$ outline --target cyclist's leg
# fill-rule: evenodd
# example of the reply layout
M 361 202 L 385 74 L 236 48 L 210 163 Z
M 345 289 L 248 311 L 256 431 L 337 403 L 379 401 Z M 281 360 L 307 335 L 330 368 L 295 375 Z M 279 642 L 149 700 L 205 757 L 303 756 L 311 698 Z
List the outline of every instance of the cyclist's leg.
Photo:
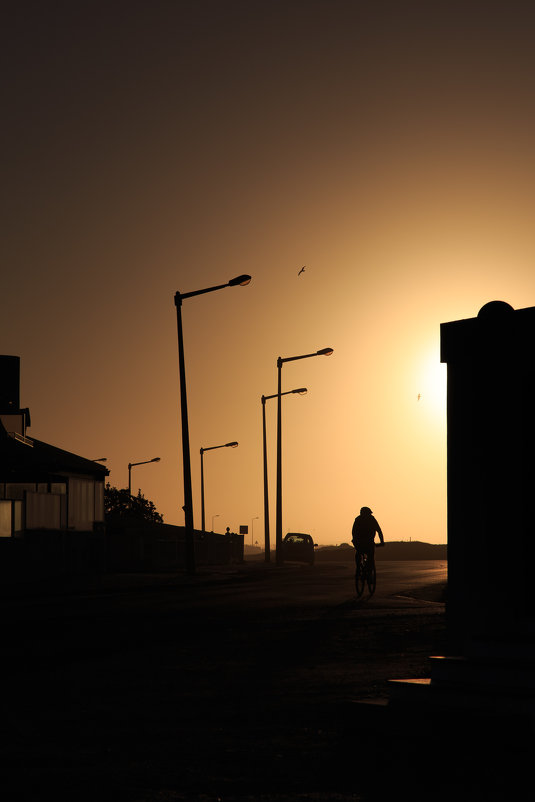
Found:
M 364 562 L 364 570 L 366 574 L 368 570 L 373 563 L 373 550 L 368 543 L 364 543 L 359 545 L 359 555 L 364 556 L 366 558 Z
M 365 579 L 363 573 L 362 550 L 355 545 L 355 584 L 357 595 L 359 598 L 363 592 Z
M 369 591 L 371 596 L 375 592 L 376 584 L 376 576 L 375 553 L 375 547 L 373 543 L 372 543 L 368 551 L 367 558 L 367 564 L 368 568 L 367 575 L 367 582 Z

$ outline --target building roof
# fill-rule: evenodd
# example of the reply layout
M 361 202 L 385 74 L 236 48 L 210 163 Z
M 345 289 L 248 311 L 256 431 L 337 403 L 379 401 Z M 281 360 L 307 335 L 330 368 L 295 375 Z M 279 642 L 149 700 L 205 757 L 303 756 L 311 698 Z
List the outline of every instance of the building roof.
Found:
M 45 481 L 61 477 L 76 475 L 90 476 L 96 479 L 103 479 L 109 475 L 109 470 L 104 466 L 96 462 L 59 448 L 34 438 L 21 438 L 10 436 L 0 421 L 0 481 Z

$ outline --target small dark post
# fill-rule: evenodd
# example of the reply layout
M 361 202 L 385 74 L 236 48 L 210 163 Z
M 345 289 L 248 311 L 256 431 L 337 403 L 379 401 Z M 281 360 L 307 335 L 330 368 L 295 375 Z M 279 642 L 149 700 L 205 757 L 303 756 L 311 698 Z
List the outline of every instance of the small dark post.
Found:
M 176 291 L 175 302 L 177 318 L 177 326 L 179 361 L 180 393 L 180 399 L 182 439 L 183 472 L 184 494 L 185 536 L 185 558 L 186 570 L 190 573 L 194 573 L 196 568 L 195 558 L 192 487 L 187 399 L 185 365 L 181 310 L 182 302 L 182 295 Z
M 205 511 L 204 488 L 204 461 L 203 457 L 205 448 L 200 447 L 201 471 L 201 529 L 204 533 L 205 529 Z
M 276 489 L 276 562 L 277 566 L 283 565 L 282 542 L 282 454 L 281 413 L 282 406 L 281 403 L 281 372 L 283 361 L 279 355 L 277 362 L 278 380 L 277 403 L 277 469 L 276 480 L 277 484 Z
M 270 540 L 269 517 L 268 482 L 267 457 L 266 426 L 266 415 L 265 408 L 266 398 L 263 394 L 261 398 L 262 408 L 263 436 L 263 477 L 264 499 L 264 530 L 265 552 L 265 562 L 270 562 Z

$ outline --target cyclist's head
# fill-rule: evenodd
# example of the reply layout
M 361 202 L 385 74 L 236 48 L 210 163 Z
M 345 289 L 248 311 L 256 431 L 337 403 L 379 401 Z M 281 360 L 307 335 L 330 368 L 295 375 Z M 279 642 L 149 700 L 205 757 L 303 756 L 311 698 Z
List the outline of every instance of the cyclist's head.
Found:
M 372 515 L 372 511 L 369 507 L 365 506 L 360 509 L 360 514 L 363 515 Z

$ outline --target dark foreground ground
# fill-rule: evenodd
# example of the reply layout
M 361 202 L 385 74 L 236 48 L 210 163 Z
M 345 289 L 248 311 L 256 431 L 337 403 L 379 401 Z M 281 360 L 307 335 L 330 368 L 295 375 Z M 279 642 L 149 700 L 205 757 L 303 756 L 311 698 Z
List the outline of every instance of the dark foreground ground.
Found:
M 81 591 L 2 599 L 2 621 L 4 642 L 0 760 L 2 801 L 54 799 L 130 802 L 351 802 L 377 800 L 532 799 L 532 790 L 525 783 L 533 746 L 496 721 L 475 729 L 456 717 L 417 717 L 407 710 L 393 717 L 384 706 L 364 705 L 360 701 L 387 697 L 389 678 L 428 676 L 427 656 L 445 651 L 443 585 L 429 585 L 404 604 L 382 597 L 356 603 L 345 570 L 332 565 L 274 570 L 242 569 L 223 575 L 135 584 L 102 585 Z M 305 590 L 317 586 L 320 578 L 337 586 L 332 605 Z M 289 588 L 301 588 L 294 598 Z

